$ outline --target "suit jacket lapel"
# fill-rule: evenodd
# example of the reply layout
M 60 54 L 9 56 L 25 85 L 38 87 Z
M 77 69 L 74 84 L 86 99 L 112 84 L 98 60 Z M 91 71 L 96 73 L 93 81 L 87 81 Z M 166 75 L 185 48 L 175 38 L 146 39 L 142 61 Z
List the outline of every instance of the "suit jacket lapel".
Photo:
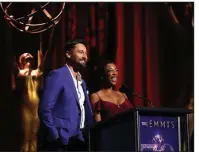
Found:
M 90 126 L 93 122 L 93 118 L 92 111 L 88 95 L 86 91 L 87 91 L 86 89 L 86 85 L 83 79 L 82 86 L 84 92 L 85 98 L 84 108 L 85 106 L 85 122 L 86 126 Z M 74 83 L 73 79 L 69 70 L 68 67 L 65 66 L 66 71 L 65 69 L 66 77 L 67 81 L 76 99 L 77 104 L 80 110 L 80 105 L 76 89 Z
M 85 122 L 86 126 L 87 126 L 91 125 L 93 121 L 92 122 L 93 116 L 92 115 L 92 111 L 89 99 L 86 88 L 86 85 L 84 81 L 83 80 L 82 86 L 85 96 L 85 107 L 84 105 L 85 109 L 85 117 L 86 115 L 85 119 L 86 123 Z
M 88 95 L 86 89 L 85 83 L 83 79 L 82 86 L 85 96 L 85 100 L 88 100 Z
M 72 91 L 75 98 L 76 98 L 76 102 L 77 102 L 79 109 L 80 107 L 80 105 L 77 93 L 74 83 L 72 76 L 67 66 L 65 66 L 66 71 L 66 75 L 67 81 Z

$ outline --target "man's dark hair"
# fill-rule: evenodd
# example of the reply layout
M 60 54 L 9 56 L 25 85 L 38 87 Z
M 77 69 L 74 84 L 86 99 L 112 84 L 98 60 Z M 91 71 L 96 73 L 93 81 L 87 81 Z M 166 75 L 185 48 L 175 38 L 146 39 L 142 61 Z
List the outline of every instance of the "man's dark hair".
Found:
M 80 39 L 73 39 L 75 40 L 71 40 L 66 43 L 64 49 L 64 54 L 71 49 L 74 48 L 75 45 L 80 43 L 81 44 L 82 44 L 86 46 L 87 45 L 85 41 L 86 40 Z

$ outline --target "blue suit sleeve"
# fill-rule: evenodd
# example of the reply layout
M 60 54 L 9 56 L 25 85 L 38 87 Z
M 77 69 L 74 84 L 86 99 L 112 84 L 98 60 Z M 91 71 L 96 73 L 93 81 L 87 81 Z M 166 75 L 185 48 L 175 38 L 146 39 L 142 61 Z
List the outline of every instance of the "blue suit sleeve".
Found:
M 53 120 L 52 111 L 58 99 L 58 97 L 62 87 L 60 80 L 59 80 L 61 75 L 56 71 L 51 71 L 48 76 L 47 76 L 45 80 L 43 93 L 40 104 L 39 110 L 40 118 L 43 124 L 47 127 L 49 135 L 49 138 L 52 140 L 56 140 L 59 136 L 58 131 L 54 124 Z

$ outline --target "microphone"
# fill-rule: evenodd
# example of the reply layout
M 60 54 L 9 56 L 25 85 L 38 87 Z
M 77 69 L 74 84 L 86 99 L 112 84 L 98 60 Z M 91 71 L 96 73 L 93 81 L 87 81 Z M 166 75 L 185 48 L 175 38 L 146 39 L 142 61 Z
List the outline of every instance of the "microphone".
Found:
M 126 94 L 131 101 L 134 95 L 135 96 L 136 96 L 149 102 L 150 106 L 150 107 L 154 107 L 151 101 L 150 99 L 149 101 L 149 99 L 145 97 L 134 93 L 130 91 L 130 89 L 124 84 L 123 83 L 119 90 L 120 91 Z

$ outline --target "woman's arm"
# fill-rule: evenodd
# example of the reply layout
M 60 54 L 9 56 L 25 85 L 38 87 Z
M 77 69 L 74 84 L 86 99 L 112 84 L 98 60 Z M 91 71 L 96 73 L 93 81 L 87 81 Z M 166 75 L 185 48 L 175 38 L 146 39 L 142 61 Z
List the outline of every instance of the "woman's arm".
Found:
M 91 94 L 90 99 L 93 111 L 94 117 L 94 118 L 96 122 L 101 121 L 101 116 L 100 112 L 96 111 L 98 109 L 95 109 L 96 105 L 99 100 L 99 98 L 97 94 L 96 93 L 92 93 L 94 94 Z

